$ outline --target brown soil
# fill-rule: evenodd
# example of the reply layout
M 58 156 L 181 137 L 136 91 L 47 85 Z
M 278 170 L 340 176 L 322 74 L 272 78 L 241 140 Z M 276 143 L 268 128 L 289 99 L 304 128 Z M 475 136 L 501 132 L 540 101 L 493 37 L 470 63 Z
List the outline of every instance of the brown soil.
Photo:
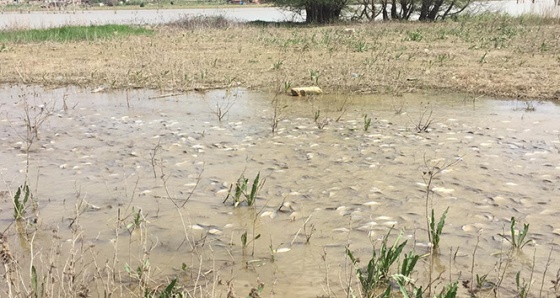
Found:
M 224 29 L 214 28 L 181 29 L 166 27 L 158 28 L 155 36 L 135 36 L 124 39 L 71 43 L 6 44 L 0 55 L 0 83 L 39 84 L 49 86 L 74 85 L 95 88 L 150 88 L 172 91 L 227 87 L 232 85 L 265 90 L 284 90 L 285 86 L 318 85 L 327 93 L 380 93 L 399 94 L 431 89 L 464 92 L 473 96 L 482 94 L 507 98 L 560 99 L 560 25 L 528 20 L 495 17 L 486 19 L 431 24 L 411 23 L 388 23 L 341 25 L 325 27 L 288 27 L 236 25 Z

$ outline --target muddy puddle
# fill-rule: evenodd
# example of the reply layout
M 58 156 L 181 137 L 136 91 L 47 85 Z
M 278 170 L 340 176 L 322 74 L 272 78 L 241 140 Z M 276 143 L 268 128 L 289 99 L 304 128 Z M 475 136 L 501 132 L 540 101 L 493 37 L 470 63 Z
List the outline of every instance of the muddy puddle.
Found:
M 427 252 L 425 182 L 429 171 L 438 172 L 433 181 L 433 207 L 438 216 L 449 208 L 434 276 L 442 272 L 439 287 L 451 280 L 471 280 L 473 252 L 477 246 L 474 272 L 496 282 L 503 272 L 496 269 L 509 244 L 497 234 L 509 233 L 510 218 L 515 217 L 519 225 L 530 223 L 530 243 L 509 265 L 500 292 L 503 297 L 511 297 L 515 291 L 515 273 L 519 270 L 528 281 L 535 260 L 532 292 L 539 294 L 545 270 L 543 293 L 554 295 L 551 282 L 559 268 L 555 261 L 547 268 L 551 248 L 553 261 L 560 256 L 556 243 L 560 233 L 558 196 L 560 171 L 560 108 L 555 103 L 495 100 L 462 95 L 346 96 L 324 96 L 312 99 L 277 97 L 279 121 L 276 134 L 271 133 L 274 112 L 273 95 L 236 90 L 175 95 L 139 90 L 106 93 L 70 88 L 47 90 L 36 87 L 7 86 L 0 88 L 0 167 L 3 180 L 0 230 L 5 230 L 13 253 L 24 265 L 32 248 L 17 231 L 32 235 L 36 267 L 46 264 L 52 246 L 61 247 L 60 263 L 74 250 L 95 260 L 101 268 L 108 262 L 125 277 L 127 267 L 135 268 L 149 258 L 150 279 L 158 282 L 177 275 L 183 284 L 202 287 L 195 295 L 226 297 L 226 281 L 233 280 L 236 293 L 243 296 L 260 281 L 266 284 L 262 296 L 287 297 L 345 296 L 349 281 L 358 290 L 345 250 L 348 246 L 366 265 L 373 245 L 393 227 L 392 240 L 400 230 L 409 242 L 407 250 L 415 249 L 419 255 Z M 231 200 L 224 202 L 231 184 L 243 174 L 252 183 L 258 172 L 263 183 L 253 208 L 233 205 Z M 10 197 L 25 180 L 26 168 L 38 208 L 27 207 L 27 229 L 13 222 L 13 209 Z M 425 285 L 429 258 L 421 260 L 413 277 Z M 33 127 L 29 154 L 24 154 L 27 146 L 26 109 Z M 95 269 L 84 270 L 82 278 L 94 284 Z M 90 296 L 102 295 L 103 286 L 91 287 Z M 364 114 L 372 123 L 364 130 Z M 243 248 L 241 237 L 246 233 L 247 247 Z M 426 132 L 417 132 L 417 126 L 427 126 Z M 461 296 L 467 296 L 466 289 L 460 289 Z

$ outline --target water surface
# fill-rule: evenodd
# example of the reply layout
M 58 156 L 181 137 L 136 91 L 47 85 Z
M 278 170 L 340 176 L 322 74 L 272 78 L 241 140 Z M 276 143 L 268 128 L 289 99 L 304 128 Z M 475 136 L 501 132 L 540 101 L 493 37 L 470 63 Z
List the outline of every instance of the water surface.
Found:
M 8 193 L 24 183 L 26 170 L 39 207 L 27 215 L 37 219 L 36 253 L 46 253 L 53 242 L 53 230 L 65 249 L 80 230 L 78 241 L 91 245 L 100 263 L 117 253 L 120 262 L 117 269 L 124 272 L 124 263 L 137 264 L 143 255 L 142 238 L 152 247 L 149 258 L 156 279 L 177 275 L 183 262 L 195 273 L 208 271 L 207 284 L 213 277 L 228 280 L 234 277 L 237 293 L 242 293 L 259 280 L 266 283 L 266 296 L 285 297 L 311 297 L 342 292 L 352 271 L 345 256 L 345 246 L 367 261 L 376 242 L 393 227 L 395 236 L 399 230 L 410 243 L 407 248 L 423 255 L 427 250 L 426 218 L 426 173 L 443 169 L 432 182 L 433 197 L 428 201 L 438 215 L 450 208 L 444 230 L 439 270 L 446 270 L 442 280 L 470 279 L 472 255 L 476 246 L 476 273 L 498 278 L 495 269 L 500 253 L 510 246 L 498 235 L 508 231 L 510 217 L 529 224 L 532 242 L 525 250 L 526 254 L 512 263 L 504 286 L 513 289 L 515 271 L 530 272 L 533 255 L 538 283 L 544 272 L 552 243 L 560 234 L 558 198 L 560 171 L 560 108 L 552 102 L 505 101 L 456 95 L 354 96 L 324 96 L 312 99 L 281 96 L 278 129 L 272 134 L 274 95 L 237 90 L 168 95 L 142 90 L 102 93 L 70 88 L 47 90 L 36 87 L 5 86 L 0 90 L 0 166 L 4 182 L 0 230 L 4 230 L 13 221 Z M 224 202 L 229 188 L 242 174 L 252 182 L 259 172 L 263 183 L 255 208 Z M 26 155 L 25 101 L 33 123 L 40 128 Z M 11 245 L 23 261 L 28 251 L 11 228 L 8 233 Z M 143 238 L 127 230 L 141 209 Z M 414 278 L 425 283 L 427 260 L 422 261 Z M 243 250 L 241 235 L 260 237 Z M 372 119 L 370 127 L 364 130 L 364 115 Z M 426 132 L 418 132 L 416 127 L 425 125 L 431 119 Z M 224 285 L 216 287 L 223 298 L 227 289 Z M 547 279 L 551 279 L 558 268 L 550 268 Z M 226 115 L 218 121 L 218 108 Z M 182 281 L 194 282 L 191 274 Z

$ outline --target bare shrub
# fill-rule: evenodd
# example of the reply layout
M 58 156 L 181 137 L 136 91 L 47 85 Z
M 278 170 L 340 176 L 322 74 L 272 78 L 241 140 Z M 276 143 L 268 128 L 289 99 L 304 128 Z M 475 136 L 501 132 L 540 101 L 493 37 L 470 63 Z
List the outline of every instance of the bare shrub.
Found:
M 191 30 L 195 29 L 208 28 L 216 28 L 223 29 L 236 26 L 240 23 L 227 19 L 224 15 L 212 16 L 192 16 L 184 15 L 177 20 L 167 23 L 167 26 Z

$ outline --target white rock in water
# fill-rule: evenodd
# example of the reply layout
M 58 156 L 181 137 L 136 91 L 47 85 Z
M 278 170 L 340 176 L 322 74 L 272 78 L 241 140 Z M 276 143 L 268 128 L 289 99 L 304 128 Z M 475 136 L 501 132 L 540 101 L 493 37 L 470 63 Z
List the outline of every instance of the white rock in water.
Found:
M 372 187 L 370 190 L 370 192 L 377 193 L 381 194 L 383 192 L 378 188 L 376 187 Z
M 359 230 L 370 230 L 375 226 L 377 226 L 377 223 L 373 221 L 369 222 L 362 226 L 357 229 Z
M 373 201 L 369 201 L 371 202 L 367 202 L 362 205 L 368 206 L 372 206 L 379 205 L 380 203 Z
M 195 224 L 190 227 L 194 230 L 203 230 L 204 228 L 196 224 Z
M 278 248 L 278 249 L 274 251 L 277 253 L 283 253 L 291 251 L 291 249 L 289 248 Z
M 392 220 L 393 218 L 389 216 L 379 216 L 374 219 L 378 220 Z
M 436 187 L 431 190 L 438 193 L 440 193 L 448 194 L 454 192 L 454 189 L 447 188 L 441 187 Z
M 213 228 L 212 230 L 211 228 L 208 232 L 209 234 L 214 235 L 221 235 L 222 233 L 223 232 L 217 229 Z
M 270 217 L 272 219 L 276 217 L 277 213 L 272 211 L 265 211 L 263 212 L 262 212 L 260 216 L 263 217 Z
M 332 230 L 334 231 L 332 232 L 341 232 L 345 233 L 349 232 L 349 229 L 347 228 L 337 228 Z
M 386 221 L 388 222 L 384 222 L 383 225 L 388 226 L 394 226 L 398 224 L 398 222 L 396 221 Z

